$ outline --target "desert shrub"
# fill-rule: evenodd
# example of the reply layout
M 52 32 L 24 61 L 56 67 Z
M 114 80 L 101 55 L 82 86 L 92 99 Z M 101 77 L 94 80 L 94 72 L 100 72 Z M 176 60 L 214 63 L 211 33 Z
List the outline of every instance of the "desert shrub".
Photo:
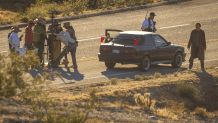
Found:
M 28 22 L 29 20 L 29 18 L 25 16 L 21 18 L 20 21 L 23 22 Z
M 207 117 L 208 115 L 208 113 L 205 108 L 203 108 L 197 107 L 194 111 L 194 113 L 200 115 L 204 117 Z
M 38 120 L 42 121 L 46 123 L 63 123 L 72 122 L 81 123 L 86 121 L 88 114 L 93 108 L 95 103 L 98 98 L 93 92 L 90 96 L 90 102 L 86 106 L 85 113 L 82 113 L 79 109 L 74 106 L 63 107 L 68 115 L 65 115 L 57 109 L 57 106 L 61 106 L 61 103 L 65 103 L 63 101 L 59 101 L 53 98 L 49 98 L 49 92 L 45 92 L 43 89 L 45 88 L 52 89 L 50 85 L 51 81 L 51 76 L 60 73 L 56 72 L 50 73 L 44 72 L 31 79 L 26 80 L 25 75 L 31 66 L 40 66 L 39 60 L 38 56 L 34 56 L 34 51 L 27 51 L 27 54 L 21 57 L 15 53 L 10 52 L 8 55 L 4 55 L 0 54 L 0 96 L 16 96 L 20 99 L 23 104 L 27 104 L 31 105 L 33 111 Z M 70 111 L 70 107 L 74 108 L 74 112 Z M 56 91 L 57 89 L 52 88 Z
M 94 84 L 90 84 L 90 87 L 96 87 L 96 85 Z
M 148 75 L 142 75 L 144 81 L 145 80 L 153 79 L 155 77 Z
M 139 106 L 144 108 L 145 109 L 150 108 L 151 104 L 150 99 L 150 93 L 145 93 L 143 97 L 142 95 L 138 93 L 139 94 L 135 94 L 134 96 L 136 104 L 139 105 Z
M 20 91 L 23 92 L 26 87 L 26 83 L 23 79 L 23 76 L 24 70 L 28 70 L 28 68 L 32 65 L 40 65 L 38 57 L 33 58 L 35 59 L 30 59 L 32 58 L 27 56 L 33 56 L 34 52 L 27 52 L 27 55 L 22 58 L 16 54 L 12 52 L 10 52 L 7 56 L 0 54 L 0 96 L 7 96 L 5 95 L 11 96 L 15 96 L 19 90 Z
M 174 72 L 173 74 L 175 78 L 176 77 L 178 76 L 178 72 Z
M 161 73 L 155 72 L 154 77 L 156 79 L 162 77 Z
M 127 77 L 125 80 L 125 82 L 130 82 L 131 80 L 131 78 Z
M 143 80 L 143 77 L 139 75 L 135 75 L 135 80 L 139 81 Z
M 112 78 L 111 80 L 111 84 L 114 85 L 116 85 L 119 80 L 118 78 Z
M 185 83 L 180 83 L 182 84 L 178 84 L 176 88 L 178 93 L 179 93 L 180 96 L 184 98 L 185 97 L 190 98 L 195 97 L 197 93 L 197 89 L 191 84 Z

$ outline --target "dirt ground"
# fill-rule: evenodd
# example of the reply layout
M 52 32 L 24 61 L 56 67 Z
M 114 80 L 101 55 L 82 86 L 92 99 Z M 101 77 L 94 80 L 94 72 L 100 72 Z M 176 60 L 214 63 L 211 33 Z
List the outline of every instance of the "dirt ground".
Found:
M 74 105 L 82 109 L 82 112 L 89 100 L 90 92 L 94 89 L 98 91 L 96 94 L 98 97 L 94 110 L 88 114 L 89 119 L 87 123 L 95 122 L 99 123 L 110 122 L 119 122 L 123 123 L 125 122 L 136 123 L 140 122 L 147 123 L 163 123 L 161 122 L 170 123 L 197 122 L 214 123 L 218 122 L 218 71 L 217 67 L 211 67 L 206 69 L 206 72 L 202 72 L 199 68 L 192 71 L 180 71 L 173 74 L 169 74 L 160 76 L 154 75 L 155 76 L 146 77 L 147 80 L 139 80 L 127 78 L 127 79 L 116 82 L 111 82 L 115 80 L 109 82 L 72 87 L 62 88 L 49 88 L 50 97 L 63 101 L 65 106 Z M 29 122 L 37 122 L 37 118 L 33 116 L 33 111 L 31 110 L 29 105 L 24 105 L 15 97 L 0 97 L 0 117 L 3 123 L 22 122 L 22 121 Z M 196 97 L 188 98 L 181 98 L 176 88 L 179 83 L 185 83 L 190 83 L 197 89 L 197 93 Z M 134 95 L 139 94 L 144 95 L 145 92 L 150 94 L 151 107 L 147 109 L 140 107 L 135 101 Z

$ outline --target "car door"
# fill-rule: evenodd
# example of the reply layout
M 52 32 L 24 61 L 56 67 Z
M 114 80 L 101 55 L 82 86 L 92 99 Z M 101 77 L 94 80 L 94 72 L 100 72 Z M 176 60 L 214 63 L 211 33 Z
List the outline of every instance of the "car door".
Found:
M 156 48 L 156 54 L 155 61 L 163 61 L 170 60 L 170 56 L 168 46 L 166 45 L 167 43 L 161 36 L 157 35 L 153 35 L 151 36 L 154 41 Z

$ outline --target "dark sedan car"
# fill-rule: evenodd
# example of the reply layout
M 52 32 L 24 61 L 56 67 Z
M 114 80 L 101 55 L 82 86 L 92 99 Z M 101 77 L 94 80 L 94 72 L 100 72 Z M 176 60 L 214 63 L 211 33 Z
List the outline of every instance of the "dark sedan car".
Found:
M 105 42 L 100 45 L 100 53 L 98 54 L 99 60 L 100 61 L 105 62 L 106 67 L 109 68 L 114 68 L 114 67 L 116 63 L 127 64 L 134 64 L 138 65 L 139 69 L 142 71 L 146 71 L 149 69 L 150 65 L 163 63 L 164 64 L 172 64 L 172 67 L 179 68 L 185 60 L 186 54 L 184 51 L 184 47 L 179 46 L 175 45 L 172 45 L 171 42 L 167 42 L 163 37 L 158 34 L 150 32 L 140 31 L 126 31 L 106 29 L 106 38 L 101 38 L 105 40 Z M 119 31 L 119 34 L 114 38 L 110 38 L 110 33 L 109 35 L 108 31 Z

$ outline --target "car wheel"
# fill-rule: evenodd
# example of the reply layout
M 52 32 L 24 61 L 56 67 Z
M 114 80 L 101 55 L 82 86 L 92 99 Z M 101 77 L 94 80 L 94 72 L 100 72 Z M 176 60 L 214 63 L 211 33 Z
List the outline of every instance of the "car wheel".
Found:
M 173 66 L 171 67 L 178 68 L 182 65 L 182 54 L 181 53 L 177 53 L 174 58 L 174 61 L 171 65 Z
M 105 66 L 109 69 L 110 68 L 115 68 L 113 67 L 117 64 L 115 63 L 105 62 Z
M 150 67 L 150 58 L 147 56 L 145 56 L 142 61 L 140 65 L 138 66 L 141 71 L 147 71 Z

